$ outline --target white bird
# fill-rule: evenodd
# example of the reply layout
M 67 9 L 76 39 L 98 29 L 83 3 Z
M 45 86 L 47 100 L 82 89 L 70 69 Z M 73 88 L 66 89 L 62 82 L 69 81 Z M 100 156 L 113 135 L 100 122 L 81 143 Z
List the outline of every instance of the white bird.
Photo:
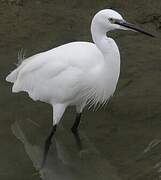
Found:
M 106 9 L 98 12 L 94 17 L 91 24 L 91 31 L 93 42 L 72 42 L 35 55 L 31 57 L 24 59 L 18 67 L 7 76 L 6 80 L 13 83 L 12 92 L 16 92 L 25 91 L 35 101 L 39 100 L 51 104 L 53 108 L 53 128 L 47 140 L 51 139 L 62 116 L 68 106 L 72 105 L 76 106 L 76 110 L 77 114 L 76 119 L 72 128 L 72 132 L 76 132 L 80 121 L 81 114 L 85 106 L 87 105 L 91 106 L 99 103 L 104 104 L 114 94 L 120 73 L 120 55 L 119 50 L 114 40 L 106 36 L 106 33 L 115 29 L 129 30 L 138 31 L 153 37 L 154 36 L 137 27 L 125 21 L 121 15 L 115 11 L 110 9 Z

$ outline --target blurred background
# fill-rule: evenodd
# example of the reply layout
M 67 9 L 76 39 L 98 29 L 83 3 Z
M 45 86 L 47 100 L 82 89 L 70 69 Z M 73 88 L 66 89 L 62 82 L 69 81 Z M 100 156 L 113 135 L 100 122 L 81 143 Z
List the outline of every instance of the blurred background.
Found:
M 135 180 L 157 180 L 161 179 L 161 74 L 161 1 L 157 0 L 125 0 L 14 0 L 0 0 L 0 180 L 48 180 L 52 179 L 57 180 Z M 48 104 L 32 101 L 25 93 L 11 94 L 11 84 L 5 82 L 5 78 L 8 73 L 15 68 L 15 64 L 17 61 L 17 53 L 22 48 L 26 50 L 26 57 L 72 41 L 91 41 L 90 26 L 91 20 L 95 13 L 103 8 L 111 8 L 119 12 L 125 19 L 142 27 L 152 33 L 156 35 L 156 38 L 151 38 L 138 33 L 117 31 L 108 34 L 115 39 L 119 47 L 121 54 L 121 73 L 119 82 L 114 96 L 110 102 L 106 107 L 95 112 L 91 110 L 86 109 L 83 114 L 80 130 L 80 137 L 83 148 L 78 148 L 70 129 L 74 120 L 75 112 L 72 107 L 67 110 L 61 122 L 51 147 L 46 165 L 42 170 L 40 167 L 44 141 L 52 124 L 52 109 Z

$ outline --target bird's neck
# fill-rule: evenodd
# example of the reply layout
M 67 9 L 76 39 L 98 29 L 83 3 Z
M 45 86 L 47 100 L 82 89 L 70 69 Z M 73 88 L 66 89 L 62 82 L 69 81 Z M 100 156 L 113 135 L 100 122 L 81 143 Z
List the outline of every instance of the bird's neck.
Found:
M 93 40 L 95 44 L 102 54 L 104 58 L 100 59 L 99 73 L 97 73 L 96 87 L 95 88 L 99 98 L 102 94 L 103 99 L 107 99 L 114 93 L 119 76 L 120 72 L 120 56 L 118 48 L 114 40 L 106 36 L 107 31 L 107 29 L 105 29 L 99 28 L 98 24 L 93 21 L 91 27 L 91 31 Z M 109 29 L 108 29 L 109 32 L 111 30 Z
M 100 28 L 97 24 L 93 21 L 91 25 L 91 31 L 93 40 L 96 45 L 101 52 L 104 57 L 104 62 L 102 67 L 101 72 L 106 74 L 107 73 L 111 73 L 114 77 L 114 71 L 116 75 L 116 78 L 117 80 L 120 72 L 120 55 L 119 50 L 114 40 L 110 38 L 107 37 L 106 33 L 112 29 L 109 28 L 108 30 L 107 28 L 105 29 Z M 109 78 L 109 75 L 108 76 Z
M 109 47 L 110 43 L 109 39 L 106 34 L 109 30 L 101 28 L 94 23 L 96 22 L 92 22 L 91 27 L 91 32 L 93 41 L 100 50 L 104 56 L 105 55 L 108 54 L 108 53 L 110 49 Z

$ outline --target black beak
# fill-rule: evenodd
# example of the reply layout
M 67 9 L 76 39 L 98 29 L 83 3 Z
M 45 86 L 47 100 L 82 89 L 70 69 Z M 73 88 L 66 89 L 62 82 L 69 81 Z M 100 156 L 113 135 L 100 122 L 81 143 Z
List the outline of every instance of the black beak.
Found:
M 131 29 L 138 32 L 142 33 L 151 37 L 155 37 L 155 36 L 145 31 L 141 28 L 134 25 L 123 20 L 121 20 L 115 19 L 115 22 L 114 23 L 127 28 L 130 29 Z

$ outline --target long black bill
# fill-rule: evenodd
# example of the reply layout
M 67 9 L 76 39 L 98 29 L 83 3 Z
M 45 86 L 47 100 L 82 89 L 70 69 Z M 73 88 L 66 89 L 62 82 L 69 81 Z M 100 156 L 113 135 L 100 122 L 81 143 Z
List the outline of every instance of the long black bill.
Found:
M 145 31 L 141 28 L 134 25 L 123 20 L 118 20 L 116 19 L 114 23 L 127 28 L 130 29 L 135 30 L 133 31 L 137 31 L 141 33 L 142 33 L 151 37 L 155 37 L 155 36 Z

